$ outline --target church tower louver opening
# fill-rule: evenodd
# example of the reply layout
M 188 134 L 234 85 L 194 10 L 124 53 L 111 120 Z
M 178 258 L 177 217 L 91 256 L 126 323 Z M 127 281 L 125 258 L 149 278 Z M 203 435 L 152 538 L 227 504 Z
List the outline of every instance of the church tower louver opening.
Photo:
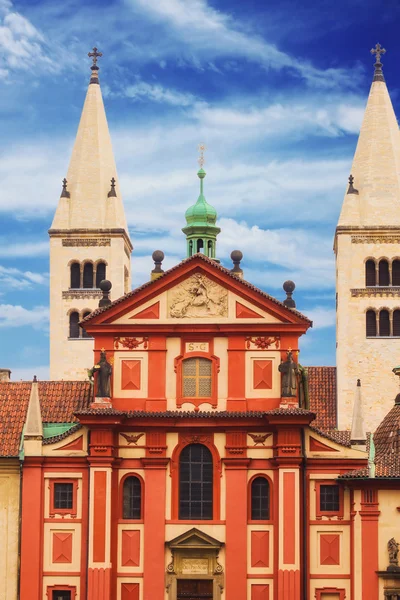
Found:
M 104 278 L 112 281 L 112 297 L 117 298 L 130 290 L 131 272 L 130 261 L 132 246 L 128 231 L 108 126 L 99 81 L 97 60 L 103 55 L 95 48 L 88 55 L 92 58 L 91 77 L 66 178 L 63 181 L 62 191 L 49 233 L 50 239 L 50 378 L 54 380 L 61 379 L 83 379 L 87 377 L 87 369 L 93 365 L 93 341 L 79 325 L 80 321 L 98 306 L 102 293 L 98 286 Z
M 378 43 L 371 52 L 376 58 L 374 75 L 350 175 L 348 188 L 345 195 L 335 237 L 337 309 L 337 359 L 338 429 L 350 429 L 353 406 L 356 397 L 357 379 L 362 380 L 365 422 L 367 431 L 374 431 L 391 407 L 391 399 L 398 393 L 398 384 L 395 376 L 390 374 L 391 367 L 398 363 L 400 348 L 400 135 L 397 121 L 382 71 L 381 55 L 386 52 Z

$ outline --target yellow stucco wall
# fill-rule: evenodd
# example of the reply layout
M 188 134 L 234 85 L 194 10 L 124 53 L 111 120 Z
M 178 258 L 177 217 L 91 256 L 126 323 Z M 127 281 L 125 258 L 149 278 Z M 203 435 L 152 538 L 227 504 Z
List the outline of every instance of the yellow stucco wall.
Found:
M 0 537 L 1 541 L 0 546 L 0 600 L 16 600 L 17 596 L 18 572 L 19 517 L 19 502 L 20 486 L 19 463 L 18 459 L 3 459 L 0 463 Z

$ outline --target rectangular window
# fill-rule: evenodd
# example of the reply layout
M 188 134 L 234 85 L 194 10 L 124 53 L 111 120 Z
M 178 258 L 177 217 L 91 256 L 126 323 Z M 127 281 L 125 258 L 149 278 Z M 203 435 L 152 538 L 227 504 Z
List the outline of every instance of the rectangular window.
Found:
M 212 387 L 212 363 L 210 360 L 203 358 L 190 358 L 183 361 L 183 388 L 182 393 L 183 397 L 211 397 Z
M 330 512 L 335 513 L 339 512 L 340 508 L 340 502 L 339 485 L 320 485 L 320 512 Z
M 73 483 L 54 483 L 54 509 L 73 509 Z M 69 591 L 64 593 L 70 593 Z
M 71 591 L 69 590 L 53 590 L 52 593 L 52 600 L 71 600 Z

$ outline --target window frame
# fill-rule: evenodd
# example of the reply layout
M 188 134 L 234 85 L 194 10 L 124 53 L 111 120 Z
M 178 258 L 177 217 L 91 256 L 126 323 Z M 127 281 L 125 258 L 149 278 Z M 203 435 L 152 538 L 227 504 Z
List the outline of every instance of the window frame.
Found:
M 51 478 L 49 481 L 50 494 L 49 509 L 49 516 L 54 517 L 57 515 L 71 515 L 72 519 L 77 517 L 77 499 L 78 481 L 77 479 L 59 478 Z M 67 484 L 65 483 L 72 484 L 72 508 L 55 508 L 54 501 L 55 503 L 55 484 Z
M 269 524 L 273 523 L 274 519 L 273 514 L 273 483 L 271 477 L 264 473 L 257 473 L 250 478 L 248 482 L 248 523 L 253 524 Z M 269 488 L 269 519 L 252 519 L 252 487 L 253 481 L 258 478 L 262 478 L 266 480 L 268 484 Z
M 220 362 L 218 357 L 213 354 L 213 340 L 208 338 L 195 339 L 182 338 L 182 353 L 174 359 L 174 369 L 177 375 L 176 380 L 176 398 L 177 408 L 181 408 L 182 404 L 187 403 L 193 404 L 197 408 L 202 404 L 207 403 L 212 405 L 212 408 L 217 408 L 218 400 L 218 375 L 220 368 Z M 211 361 L 211 397 L 189 397 L 183 396 L 183 361 L 189 358 L 204 358 Z M 200 351 L 188 352 L 185 351 L 186 344 L 191 342 L 203 342 L 208 343 L 209 348 L 209 352 L 198 352 Z
M 338 596 L 338 600 L 345 600 L 346 596 L 345 595 L 345 589 L 341 588 L 326 587 L 322 588 L 316 588 L 315 591 L 315 599 L 318 600 L 323 600 L 323 595 L 328 594 L 337 594 Z
M 54 584 L 56 585 L 48 585 L 46 589 L 46 594 L 49 600 L 53 600 L 53 592 L 62 591 L 67 591 L 71 592 L 71 600 L 75 600 L 74 599 L 77 595 L 76 586 L 72 586 L 59 584 Z
M 316 501 L 316 517 L 336 517 L 343 518 L 344 514 L 344 490 L 342 486 L 334 481 L 335 480 L 321 480 L 315 481 Z M 321 486 L 334 486 L 338 488 L 339 492 L 339 509 L 334 511 L 329 511 L 321 510 Z
M 213 520 L 214 512 L 214 504 L 215 500 L 214 495 L 214 462 L 212 453 L 208 447 L 200 442 L 195 441 L 191 443 L 186 445 L 181 451 L 179 455 L 178 474 L 178 519 L 181 521 L 191 521 L 208 522 Z M 181 517 L 181 466 L 182 454 L 191 447 L 198 446 L 205 448 L 209 455 L 211 459 L 211 476 L 210 480 L 211 488 L 211 517 L 192 516 L 186 517 Z M 205 502 L 203 496 L 201 499 L 201 506 Z M 201 481 L 201 485 L 205 484 L 203 478 Z
M 135 523 L 144 523 L 144 480 L 138 473 L 132 472 L 127 473 L 121 478 L 119 486 L 120 493 L 119 514 L 119 522 L 124 524 Z M 141 495 L 140 518 L 138 519 L 124 518 L 124 483 L 129 477 L 133 477 L 137 478 L 140 484 L 141 488 Z
M 179 433 L 179 441 L 173 451 L 171 458 L 171 475 L 172 481 L 171 500 L 171 516 L 172 522 L 181 524 L 188 523 L 210 524 L 219 522 L 221 498 L 220 493 L 221 488 L 222 466 L 221 459 L 218 450 L 214 444 L 214 439 L 213 434 L 190 430 L 185 434 Z M 179 461 L 182 450 L 188 445 L 194 443 L 200 443 L 207 447 L 211 452 L 213 463 L 213 516 L 212 520 L 201 520 L 193 519 L 187 520 L 183 519 L 179 519 L 179 503 L 180 497 L 179 490 L 180 476 L 179 469 L 180 463 Z

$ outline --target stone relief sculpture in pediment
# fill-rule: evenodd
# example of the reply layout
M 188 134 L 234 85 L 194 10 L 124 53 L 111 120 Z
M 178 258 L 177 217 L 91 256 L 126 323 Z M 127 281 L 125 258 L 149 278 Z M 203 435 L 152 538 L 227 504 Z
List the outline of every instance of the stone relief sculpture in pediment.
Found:
M 171 318 L 193 318 L 224 317 L 228 317 L 228 292 L 224 288 L 200 273 L 196 273 L 168 292 L 168 313 Z

